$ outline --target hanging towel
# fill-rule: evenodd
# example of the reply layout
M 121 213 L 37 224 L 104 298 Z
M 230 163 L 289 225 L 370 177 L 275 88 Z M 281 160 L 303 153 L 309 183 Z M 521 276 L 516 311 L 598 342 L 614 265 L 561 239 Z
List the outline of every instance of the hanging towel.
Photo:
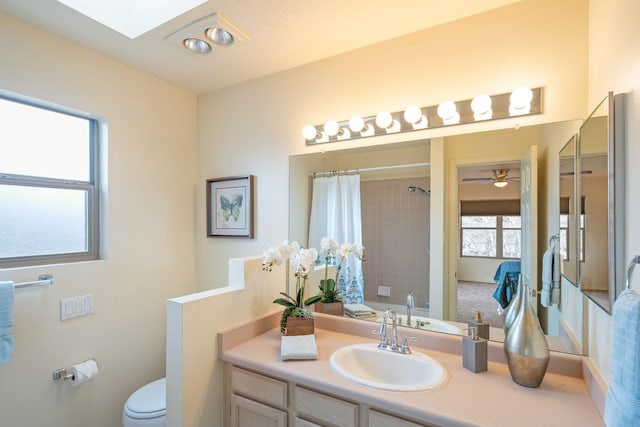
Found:
M 604 420 L 607 427 L 628 427 L 637 425 L 640 418 L 640 295 L 632 290 L 625 290 L 620 295 L 613 306 L 613 332 L 610 364 L 611 370 L 611 380 L 605 404 Z
M 560 304 L 560 287 L 561 283 L 560 274 L 560 268 L 561 262 L 558 244 L 554 243 L 552 246 L 552 284 L 551 303 L 556 305 Z
M 553 281 L 553 250 L 551 246 L 544 252 L 542 259 L 542 283 L 541 302 L 542 306 L 546 307 L 550 307 L 552 303 Z
M 14 341 L 12 327 L 13 308 L 14 296 L 14 282 L 10 281 L 0 281 L 0 364 L 8 362 L 11 359 L 13 352 Z
M 518 277 L 521 271 L 521 261 L 505 261 L 500 264 L 494 276 L 494 281 L 498 284 L 493 294 L 493 297 L 499 304 L 498 312 L 507 307 L 511 301 L 517 290 Z
M 317 359 L 317 354 L 318 352 L 314 334 L 307 335 L 287 336 L 281 336 L 281 360 L 313 360 Z
M 557 241 L 552 238 L 548 248 L 543 255 L 542 260 L 542 281 L 541 304 L 545 307 L 550 307 L 551 305 L 560 303 L 560 256 Z

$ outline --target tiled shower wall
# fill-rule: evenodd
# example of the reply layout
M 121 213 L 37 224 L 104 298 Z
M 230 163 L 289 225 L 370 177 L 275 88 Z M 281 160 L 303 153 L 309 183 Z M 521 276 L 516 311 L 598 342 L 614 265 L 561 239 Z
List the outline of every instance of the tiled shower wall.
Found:
M 363 264 L 365 301 L 373 301 L 392 304 L 405 304 L 408 293 L 413 291 L 417 307 L 425 308 L 429 298 L 429 255 L 426 250 L 427 240 L 427 225 L 429 218 L 429 198 L 418 192 L 408 192 L 408 186 L 415 186 L 429 190 L 429 177 L 361 181 L 362 227 L 366 261 Z M 387 297 L 377 295 L 378 286 L 387 286 L 391 288 L 391 295 Z

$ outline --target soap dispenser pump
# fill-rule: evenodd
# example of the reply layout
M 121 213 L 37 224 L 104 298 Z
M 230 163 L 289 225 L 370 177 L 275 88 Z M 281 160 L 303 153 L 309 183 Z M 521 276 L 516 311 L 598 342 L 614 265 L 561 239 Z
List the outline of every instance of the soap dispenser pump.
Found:
M 488 348 L 487 341 L 479 337 L 477 327 L 473 326 L 468 329 L 468 336 L 463 337 L 463 347 L 462 351 L 463 361 L 463 367 L 475 373 L 484 372 L 488 370 Z
M 468 322 L 468 327 L 477 327 L 477 333 L 479 337 L 488 340 L 490 337 L 490 327 L 489 323 L 484 322 L 482 316 L 481 312 L 476 310 L 474 313 L 474 318 L 472 322 Z

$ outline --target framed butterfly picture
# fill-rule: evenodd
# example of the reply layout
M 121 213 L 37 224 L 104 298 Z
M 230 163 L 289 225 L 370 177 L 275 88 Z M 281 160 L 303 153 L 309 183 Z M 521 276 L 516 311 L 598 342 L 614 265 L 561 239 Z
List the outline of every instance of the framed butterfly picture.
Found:
M 254 187 L 255 175 L 243 176 L 211 179 L 207 180 L 207 237 L 229 237 L 254 238 Z

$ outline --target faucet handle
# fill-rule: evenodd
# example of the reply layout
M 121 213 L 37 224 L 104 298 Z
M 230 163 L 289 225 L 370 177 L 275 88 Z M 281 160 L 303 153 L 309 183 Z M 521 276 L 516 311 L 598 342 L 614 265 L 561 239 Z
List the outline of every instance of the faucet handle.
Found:
M 403 334 L 401 344 L 399 350 L 400 353 L 406 354 L 410 354 L 411 352 L 410 347 L 409 349 L 408 341 L 415 342 L 417 342 L 419 339 L 415 337 L 409 337 Z

